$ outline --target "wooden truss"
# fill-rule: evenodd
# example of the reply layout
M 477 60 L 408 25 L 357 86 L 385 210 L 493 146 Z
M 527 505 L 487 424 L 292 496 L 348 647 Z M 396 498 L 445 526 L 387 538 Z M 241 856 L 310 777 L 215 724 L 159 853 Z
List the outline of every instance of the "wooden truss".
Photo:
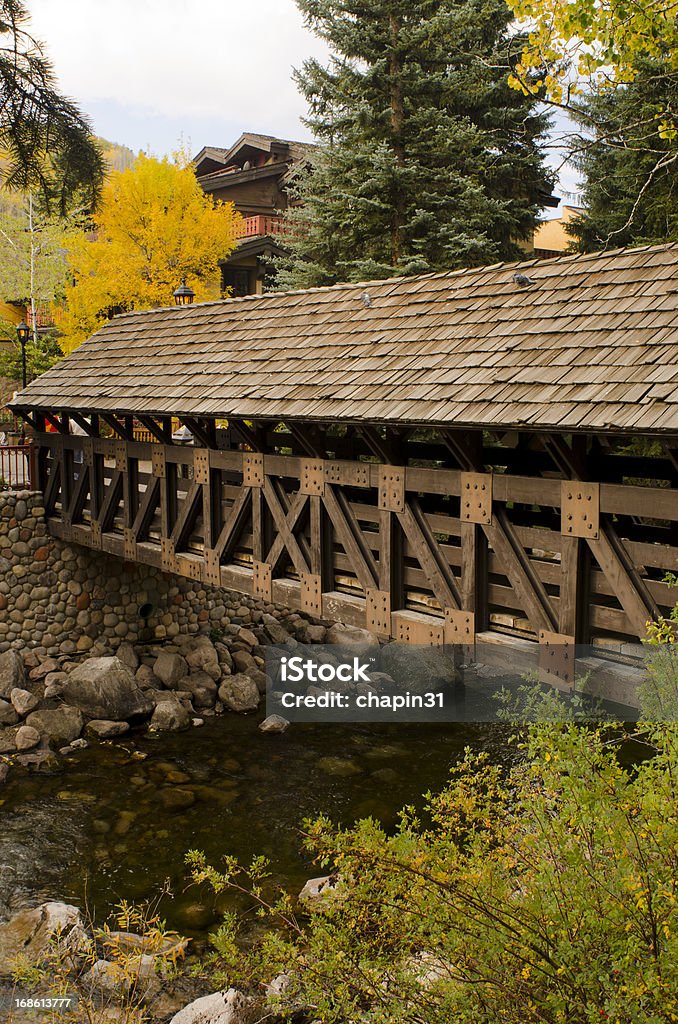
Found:
M 561 437 L 548 438 L 532 451 L 519 445 L 503 455 L 508 471 L 487 473 L 488 453 L 478 438 L 440 430 L 440 446 L 448 463 L 424 469 L 404 456 L 407 437 L 361 426 L 358 432 L 365 454 L 359 459 L 333 457 L 320 430 L 289 430 L 291 455 L 273 451 L 267 425 L 232 424 L 225 448 L 210 424 L 189 423 L 199 447 L 171 445 L 168 422 L 143 419 L 153 443 L 135 442 L 128 422 L 108 416 L 118 439 L 100 439 L 95 419 L 77 418 L 90 437 L 69 435 L 67 418 L 56 421 L 63 433 L 37 435 L 38 465 L 50 530 L 55 536 L 125 558 L 328 618 L 335 618 L 410 642 L 470 644 L 488 629 L 538 639 L 552 666 L 555 649 L 599 637 L 636 641 L 645 634 L 647 620 L 667 611 L 674 600 L 663 576 L 678 569 L 678 500 L 675 487 L 642 486 L 593 480 L 597 463 Z M 515 473 L 510 463 L 529 466 L 530 474 Z

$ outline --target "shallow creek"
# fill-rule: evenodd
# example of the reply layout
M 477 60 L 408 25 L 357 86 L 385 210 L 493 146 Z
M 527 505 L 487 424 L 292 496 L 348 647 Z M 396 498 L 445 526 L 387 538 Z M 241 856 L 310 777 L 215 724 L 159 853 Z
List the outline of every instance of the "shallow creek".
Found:
M 495 761 L 510 757 L 506 727 L 484 724 L 346 726 L 294 725 L 283 735 L 264 735 L 257 730 L 258 717 L 227 715 L 185 733 L 127 737 L 114 744 L 94 745 L 72 756 L 65 772 L 51 776 L 13 774 L 0 793 L 0 902 L 16 908 L 51 898 L 76 903 L 100 922 L 120 900 L 142 901 L 154 898 L 168 878 L 174 898 L 161 901 L 161 911 L 171 927 L 198 936 L 213 925 L 224 908 L 188 882 L 183 858 L 189 849 L 202 849 L 214 865 L 226 853 L 248 860 L 257 853 L 269 857 L 276 881 L 296 891 L 310 875 L 319 874 L 301 848 L 299 829 L 303 818 L 323 812 L 342 824 L 372 814 L 392 828 L 399 809 L 406 804 L 423 805 L 422 793 L 443 785 L 449 769 L 467 745 L 488 751 Z

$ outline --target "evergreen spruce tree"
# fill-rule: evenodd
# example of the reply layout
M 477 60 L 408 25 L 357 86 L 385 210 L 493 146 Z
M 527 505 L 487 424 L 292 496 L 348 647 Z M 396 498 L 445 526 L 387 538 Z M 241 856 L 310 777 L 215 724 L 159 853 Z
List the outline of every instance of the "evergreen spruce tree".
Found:
M 63 214 L 74 205 L 95 205 L 104 179 L 104 162 L 88 121 L 73 102 L 59 92 L 53 68 L 42 47 L 27 31 L 28 11 L 22 0 L 0 0 L 0 182 L 6 187 L 40 194 L 45 204 L 53 210 Z
M 293 184 L 292 255 L 280 265 L 279 287 L 302 287 L 468 266 L 520 257 L 519 240 L 529 238 L 552 183 L 538 146 L 549 124 L 534 100 L 508 87 L 508 73 L 520 54 L 524 38 L 511 32 L 511 15 L 504 0 L 296 0 L 310 28 L 328 44 L 332 55 L 327 66 L 310 59 L 294 75 L 310 107 L 307 122 L 320 144 L 309 169 Z
M 576 162 L 584 177 L 583 204 L 587 212 L 569 225 L 568 229 L 576 240 L 576 247 L 582 251 L 593 251 L 609 246 L 637 245 L 678 240 L 678 151 L 676 147 L 676 130 L 666 130 L 667 114 L 678 109 L 678 72 L 674 71 L 669 60 L 640 59 L 638 74 L 632 82 L 607 89 L 580 102 L 576 112 L 582 126 L 582 134 L 573 146 L 580 152 Z

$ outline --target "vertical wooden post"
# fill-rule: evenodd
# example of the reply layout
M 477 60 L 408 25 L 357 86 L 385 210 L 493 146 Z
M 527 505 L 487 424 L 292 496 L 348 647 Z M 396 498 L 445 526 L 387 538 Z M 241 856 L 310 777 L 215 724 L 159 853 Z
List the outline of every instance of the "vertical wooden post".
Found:
M 473 613 L 476 633 L 486 630 L 489 624 L 488 578 L 488 547 L 486 535 L 482 527 L 476 523 L 461 521 L 461 578 L 460 585 L 462 609 Z
M 332 537 L 331 525 L 320 496 L 315 494 L 308 497 L 310 512 L 310 535 L 311 573 L 321 578 L 321 594 L 334 590 L 333 542 Z
M 380 513 L 379 585 L 379 589 L 391 594 L 391 612 L 401 609 L 405 606 L 406 601 L 404 577 L 403 533 L 396 515 L 391 510 L 382 509 Z
M 165 473 L 160 482 L 161 490 L 160 508 L 161 512 L 161 531 L 164 538 L 169 539 L 177 518 L 177 483 L 178 477 L 177 464 L 166 460 L 165 467 Z
M 202 493 L 203 497 L 203 510 L 202 514 L 203 526 L 203 541 L 205 548 L 212 548 L 223 526 L 223 517 L 221 497 L 222 485 L 221 471 L 210 467 L 207 474 L 207 480 L 203 485 Z
M 588 614 L 589 600 L 591 554 L 587 543 L 578 537 L 562 534 L 561 539 L 561 571 L 559 613 L 559 633 L 575 637 L 576 644 L 588 643 L 590 626 Z

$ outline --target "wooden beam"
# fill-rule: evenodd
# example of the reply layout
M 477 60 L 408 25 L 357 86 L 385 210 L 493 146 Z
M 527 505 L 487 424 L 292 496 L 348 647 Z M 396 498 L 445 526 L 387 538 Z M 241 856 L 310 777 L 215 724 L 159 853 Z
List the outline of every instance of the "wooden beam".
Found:
M 391 612 L 404 608 L 406 601 L 404 577 L 403 533 L 396 513 L 384 509 L 379 511 L 380 516 L 379 533 L 380 538 L 378 572 L 379 578 L 379 590 L 390 593 Z
M 557 632 L 557 618 L 546 591 L 516 535 L 505 508 L 495 506 L 492 524 L 482 524 L 482 528 L 517 596 L 535 632 L 541 629 L 551 632 Z
M 123 474 L 118 470 L 114 470 L 108 487 L 106 490 L 98 519 L 102 533 L 110 530 L 118 510 L 123 494 Z
M 100 416 L 122 440 L 133 441 L 133 433 L 124 422 L 119 421 L 112 413 L 101 413 Z
M 70 411 L 69 414 L 70 419 L 76 422 L 85 432 L 87 436 L 92 437 L 98 436 L 98 430 L 94 428 L 91 420 L 88 420 L 78 412 Z
M 160 498 L 160 480 L 156 477 L 150 477 L 131 528 L 136 542 L 146 541 Z
M 50 446 L 52 457 L 50 465 L 51 467 L 44 497 L 45 508 L 48 515 L 53 512 L 60 489 L 62 467 L 58 455 L 57 450 L 54 446 Z
M 88 495 L 89 487 L 89 468 L 83 464 L 80 464 L 79 474 L 74 486 L 67 512 L 72 524 L 81 521 L 86 500 Z
M 202 484 L 192 481 L 186 494 L 170 535 L 176 553 L 185 548 L 196 521 L 198 515 L 202 507 Z
M 285 520 L 288 530 L 293 534 L 299 520 L 308 507 L 308 496 L 297 491 L 285 513 Z M 289 550 L 286 540 L 287 535 L 279 531 L 271 547 L 262 559 L 270 565 L 272 574 L 275 574 L 279 562 L 286 551 L 294 563 L 293 553 Z M 300 553 L 308 566 L 303 572 L 313 572 L 312 564 L 313 560 L 307 547 L 303 545 L 306 549 Z
M 411 498 L 406 501 L 404 511 L 396 514 L 406 537 L 441 607 L 460 608 L 460 594 L 450 566 L 443 557 L 421 509 L 416 499 Z
M 354 572 L 363 590 L 378 588 L 378 569 L 370 551 L 365 547 L 364 538 L 358 536 L 361 532 L 350 509 L 342 492 L 331 485 L 325 484 L 324 503 L 338 539 L 350 560 Z
M 480 525 L 470 522 L 460 522 L 461 552 L 460 605 L 462 609 L 474 613 L 475 632 L 481 632 L 487 629 L 489 625 L 488 586 L 488 548 L 486 535 Z
M 298 443 L 303 451 L 308 455 L 315 458 L 323 458 L 325 453 L 324 444 L 316 432 L 308 425 L 301 426 L 289 420 L 286 425 L 292 436 Z
M 209 429 L 204 426 L 198 419 L 191 417 L 182 417 L 182 421 L 185 425 L 199 442 L 201 447 L 206 448 L 216 448 L 216 443 L 215 439 L 210 437 Z
M 251 513 L 252 503 L 252 488 L 241 487 L 237 497 L 226 515 L 224 524 L 214 546 L 216 552 L 221 561 L 228 562 L 233 549 Z
M 166 420 L 160 426 L 152 417 L 148 416 L 138 415 L 137 419 L 142 426 L 160 443 L 172 445 L 171 432 L 171 425 L 168 433 Z
M 561 574 L 559 594 L 559 632 L 564 635 L 574 636 L 576 644 L 587 644 L 590 639 L 589 607 L 588 602 L 590 591 L 590 549 L 585 541 L 575 536 L 561 535 Z
M 270 477 L 265 476 L 263 485 L 261 489 L 271 513 L 275 526 L 294 565 L 295 569 L 298 573 L 310 573 L 310 558 L 307 558 L 301 548 L 300 543 L 290 528 L 286 515 Z
M 641 639 L 646 635 L 648 620 L 657 620 L 660 616 L 659 609 L 628 555 L 622 542 L 618 537 L 615 530 L 608 522 L 601 520 L 599 539 L 587 538 L 587 543 L 625 612 L 633 629 Z

